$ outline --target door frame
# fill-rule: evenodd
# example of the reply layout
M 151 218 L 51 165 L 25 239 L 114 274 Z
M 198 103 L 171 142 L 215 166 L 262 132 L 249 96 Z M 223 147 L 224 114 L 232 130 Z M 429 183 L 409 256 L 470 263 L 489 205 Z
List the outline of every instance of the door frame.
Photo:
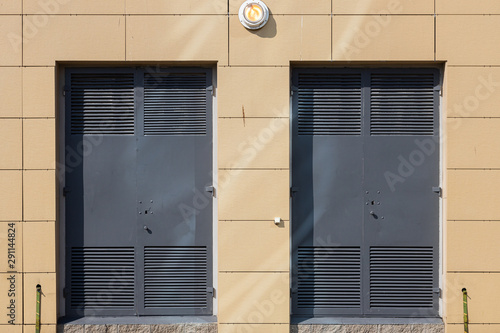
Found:
M 122 63 L 114 64 L 71 62 L 66 61 L 62 63 L 56 62 L 55 73 L 56 143 L 56 270 L 57 318 L 67 317 L 65 291 L 68 271 L 66 261 L 66 210 L 65 195 L 64 191 L 65 183 L 66 111 L 66 99 L 65 95 L 66 81 L 66 70 L 74 68 L 117 69 L 130 69 L 142 67 L 148 71 L 154 73 L 162 69 L 176 69 L 180 70 L 193 68 L 209 70 L 212 82 L 212 96 L 211 100 L 212 114 L 212 171 L 213 185 L 216 189 L 212 202 L 212 274 L 211 278 L 214 291 L 212 302 L 212 314 L 207 316 L 216 316 L 218 311 L 217 295 L 215 291 L 218 286 L 218 222 L 218 198 L 217 194 L 218 176 L 217 153 L 218 149 L 217 128 L 217 63 L 205 63 L 198 65 L 185 65 L 181 63 L 163 62 L 142 65 Z
M 317 64 L 309 64 L 305 66 L 295 63 L 290 63 L 289 84 L 290 93 L 289 98 L 289 167 L 290 171 L 289 175 L 290 191 L 289 206 L 290 222 L 291 224 L 289 236 L 290 242 L 289 251 L 290 279 L 290 311 L 291 317 L 303 318 L 309 316 L 293 314 L 293 291 L 297 287 L 294 283 L 294 266 L 293 221 L 292 207 L 293 203 L 292 193 L 293 181 L 293 131 L 294 93 L 296 93 L 293 83 L 294 71 L 318 71 L 322 69 L 331 70 L 339 70 L 343 71 L 371 69 L 393 71 L 399 69 L 403 69 L 416 70 L 424 68 L 429 69 L 435 69 L 439 72 L 438 77 L 440 88 L 439 94 L 438 117 L 439 142 L 438 147 L 439 159 L 438 173 L 440 193 L 438 201 L 439 213 L 438 219 L 439 239 L 437 246 L 438 254 L 437 284 L 439 288 L 438 305 L 437 311 L 439 317 L 443 318 L 444 312 L 444 298 L 443 294 L 444 288 L 444 222 L 446 218 L 445 207 L 445 201 L 442 195 L 443 191 L 446 187 L 446 161 L 444 157 L 446 152 L 446 113 L 442 110 L 446 110 L 446 92 L 445 88 L 446 76 L 446 66 L 445 62 L 415 62 L 409 63 L 387 62 L 380 64 L 372 62 L 367 62 L 355 64 L 351 62 L 345 62 L 325 63 L 318 62 Z M 313 315 L 309 317 L 333 317 L 326 315 Z M 362 285 L 365 278 L 362 273 Z M 362 123 L 362 134 L 365 130 Z M 350 315 L 354 318 L 361 317 Z

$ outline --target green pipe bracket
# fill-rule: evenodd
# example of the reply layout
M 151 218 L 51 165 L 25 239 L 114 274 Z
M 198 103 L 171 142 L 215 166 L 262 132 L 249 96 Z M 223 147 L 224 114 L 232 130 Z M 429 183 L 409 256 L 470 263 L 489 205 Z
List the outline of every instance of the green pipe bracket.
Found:
M 469 333 L 469 329 L 468 326 L 469 322 L 468 313 L 468 297 L 466 288 L 464 288 L 462 289 L 463 297 L 463 307 L 464 325 L 464 333 Z
M 39 283 L 36 287 L 36 320 L 35 333 L 40 333 L 40 318 L 41 300 L 41 286 Z

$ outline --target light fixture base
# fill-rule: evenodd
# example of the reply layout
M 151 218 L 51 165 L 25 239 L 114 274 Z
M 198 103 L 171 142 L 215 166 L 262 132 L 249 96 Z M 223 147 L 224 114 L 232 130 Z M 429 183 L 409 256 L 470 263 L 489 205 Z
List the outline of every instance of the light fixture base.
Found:
M 246 0 L 240 7 L 238 16 L 241 23 L 245 28 L 252 30 L 256 30 L 261 28 L 268 22 L 269 18 L 269 10 L 267 6 L 263 2 L 259 0 Z

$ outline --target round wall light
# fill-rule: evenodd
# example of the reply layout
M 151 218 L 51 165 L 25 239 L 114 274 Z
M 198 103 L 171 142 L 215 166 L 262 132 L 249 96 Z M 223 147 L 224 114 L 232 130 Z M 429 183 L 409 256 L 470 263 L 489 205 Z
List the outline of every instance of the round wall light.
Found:
M 257 0 L 246 0 L 241 6 L 239 10 L 239 19 L 243 26 L 248 29 L 254 30 L 262 28 L 267 22 L 269 18 L 269 10 L 267 6 L 261 1 Z

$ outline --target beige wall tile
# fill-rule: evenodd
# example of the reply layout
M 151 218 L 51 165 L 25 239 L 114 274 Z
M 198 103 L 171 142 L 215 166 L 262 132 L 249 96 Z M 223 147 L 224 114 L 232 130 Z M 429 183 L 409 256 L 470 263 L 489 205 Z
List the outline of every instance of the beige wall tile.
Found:
M 498 55 L 500 48 L 500 36 L 497 32 L 500 28 L 500 16 L 484 16 L 464 15 L 450 16 L 443 15 L 437 16 L 436 25 L 436 56 L 437 60 L 448 61 L 448 65 L 491 65 L 500 63 L 500 59 Z
M 218 324 L 218 333 L 242 333 L 246 332 L 257 333 L 290 333 L 290 328 L 288 324 Z
M 21 14 L 22 12 L 22 1 L 24 0 L 0 0 L 0 14 Z
M 447 206 L 448 212 L 446 217 L 450 220 L 500 220 L 500 211 L 497 198 L 500 185 L 500 171 L 496 170 L 448 170 L 448 185 L 445 194 L 447 197 Z
M 55 71 L 54 67 L 25 67 L 23 70 L 23 117 L 55 117 L 55 95 L 56 91 L 55 82 Z
M 447 126 L 448 130 L 447 145 L 447 168 L 500 168 L 500 146 L 497 144 L 500 139 L 500 118 L 461 118 L 459 119 L 449 119 L 448 121 L 451 125 Z
M 0 333 L 22 333 L 23 331 L 23 326 L 19 325 L 11 326 L 13 325 L 5 324 L 1 324 L 0 327 Z
M 218 196 L 219 202 L 219 220 L 265 220 L 274 221 L 274 217 L 280 217 L 284 220 L 289 220 L 289 170 L 219 170 Z
M 331 14 L 331 0 L 298 0 L 288 1 L 270 0 L 266 0 L 265 3 L 269 9 L 271 13 L 275 15 L 278 14 Z M 230 14 L 238 14 L 240 6 L 242 5 L 244 1 L 238 0 L 229 0 L 229 10 Z
M 290 71 L 289 67 L 218 67 L 217 88 L 218 117 L 243 117 L 243 109 L 246 117 L 289 117 L 290 81 Z
M 331 60 L 331 17 L 327 15 L 289 15 L 283 16 L 271 15 L 268 24 L 258 31 L 249 31 L 241 25 L 237 15 L 231 15 L 229 31 L 230 41 L 230 65 L 289 65 L 290 61 L 311 60 Z
M 14 320 L 14 325 L 23 324 L 23 275 L 19 273 L 0 273 L 0 289 L 2 292 L 2 302 L 4 305 L 3 314 L 0 318 L 0 332 L 4 332 L 12 333 L 16 331 L 5 330 L 3 331 L 1 329 L 4 325 L 9 324 L 9 320 Z M 14 312 L 13 314 L 11 309 L 5 309 L 8 307 L 12 307 Z M 16 326 L 8 325 L 12 328 Z M 7 317 L 7 310 L 9 315 Z M 11 313 L 14 316 L 10 316 Z
M 24 172 L 24 180 L 23 184 L 24 194 L 24 221 L 37 221 L 41 220 L 46 221 L 51 221 L 55 220 L 55 209 L 56 211 L 55 196 L 56 182 L 55 171 L 51 170 L 46 171 L 38 170 L 35 171 L 29 170 Z
M 55 169 L 55 162 L 56 158 L 55 153 L 55 121 L 54 117 L 49 119 L 25 119 L 24 122 L 23 134 L 24 138 L 23 144 L 24 148 L 24 169 Z
M 493 0 L 479 0 L 475 1 L 463 0 L 437 0 L 436 3 L 436 13 L 439 14 L 500 14 L 500 2 Z
M 446 302 L 446 323 L 463 323 L 463 301 L 462 288 L 466 288 L 469 297 L 468 301 L 469 323 L 498 323 L 498 300 L 500 296 L 500 289 L 495 287 L 500 284 L 500 273 L 492 273 L 488 274 L 480 273 L 448 273 L 445 283 L 446 290 L 444 302 Z M 487 332 L 495 332 L 493 329 Z
M 12 171 L 0 170 L 0 221 L 9 221 L 9 222 L 22 220 L 22 171 Z
M 3 222 L 0 222 L 0 251 L 5 254 L 5 259 L 0 264 L 0 271 L 4 272 L 13 271 L 23 271 L 23 230 L 24 222 Z
M 22 19 L 21 15 L 0 15 L 0 51 L 0 66 L 20 66 L 22 62 Z
M 24 272 L 55 272 L 56 248 L 56 236 L 55 222 L 25 222 L 23 227 L 24 253 Z
M 479 333 L 491 333 L 500 332 L 500 324 L 469 324 L 469 330 L 470 332 Z M 464 333 L 464 324 L 462 323 L 458 323 L 456 324 L 450 324 L 446 325 L 446 329 L 445 332 L 448 333 Z
M 125 60 L 125 17 L 121 16 L 92 15 L 72 16 L 44 16 L 37 15 L 26 17 L 23 22 L 24 42 L 24 65 L 29 66 L 53 66 L 55 62 L 67 60 L 76 61 L 114 61 Z
M 40 332 L 47 333 L 56 333 L 57 331 L 57 325 L 46 325 L 42 324 L 40 330 Z M 25 329 L 25 332 L 31 332 L 31 331 L 35 332 L 35 325 L 24 325 Z
M 348 0 L 332 0 L 333 6 L 333 14 L 382 14 L 386 15 L 393 14 L 434 14 L 434 0 L 422 0 L 418 1 L 408 0 L 360 0 L 356 1 Z
M 434 16 L 390 16 L 333 16 L 333 59 L 337 60 L 396 61 L 400 60 L 413 61 L 434 60 Z
M 273 221 L 224 221 L 219 223 L 219 238 L 218 242 L 219 250 L 219 271 L 289 271 L 289 221 L 282 221 L 280 225 L 275 225 Z
M 0 119 L 0 169 L 22 169 L 22 119 Z
M 289 273 L 219 273 L 219 313 L 218 317 L 219 323 L 238 323 L 242 324 L 259 323 L 289 323 Z
M 223 64 L 227 64 L 227 17 L 220 15 L 187 15 L 185 16 L 133 16 L 127 17 L 127 60 L 155 60 L 188 61 L 192 60 L 199 61 L 219 61 Z
M 445 252 L 447 256 L 447 271 L 500 271 L 500 261 L 499 250 L 492 250 L 498 248 L 498 236 L 500 233 L 500 223 L 488 221 L 452 221 L 447 223 L 447 243 Z
M 246 119 L 240 118 L 225 118 L 218 120 L 219 145 L 218 148 L 218 164 L 220 168 L 289 168 L 289 118 L 250 118 Z
M 2 102 L 0 105 L 0 117 L 22 117 L 22 68 L 18 67 L 0 67 L 0 99 Z
M 55 325 L 57 323 L 56 288 L 56 273 L 26 273 L 24 276 L 24 307 L 25 319 L 24 323 L 28 325 L 36 323 L 36 287 L 39 283 L 42 289 L 41 304 L 41 319 L 42 323 Z
M 227 0 L 198 1 L 194 0 L 171 0 L 167 1 L 161 0 L 150 0 L 146 1 L 140 0 L 126 0 L 126 8 L 127 14 L 223 14 L 221 15 L 227 14 Z
M 446 113 L 448 117 L 500 117 L 500 111 L 498 107 L 500 103 L 500 68 L 496 67 L 452 67 L 448 66 L 446 72 L 447 77 L 445 87 L 447 91 L 447 111 Z M 458 125 L 452 124 L 456 127 Z
M 22 117 L 22 68 L 18 67 L 0 67 L 0 99 L 3 103 L 0 103 L 0 117 Z
M 65 1 L 57 0 L 48 1 L 32 0 L 24 0 L 24 14 L 46 14 L 50 15 L 65 14 L 125 14 L 125 0 L 108 0 L 104 1 L 100 0 L 63 0 Z

